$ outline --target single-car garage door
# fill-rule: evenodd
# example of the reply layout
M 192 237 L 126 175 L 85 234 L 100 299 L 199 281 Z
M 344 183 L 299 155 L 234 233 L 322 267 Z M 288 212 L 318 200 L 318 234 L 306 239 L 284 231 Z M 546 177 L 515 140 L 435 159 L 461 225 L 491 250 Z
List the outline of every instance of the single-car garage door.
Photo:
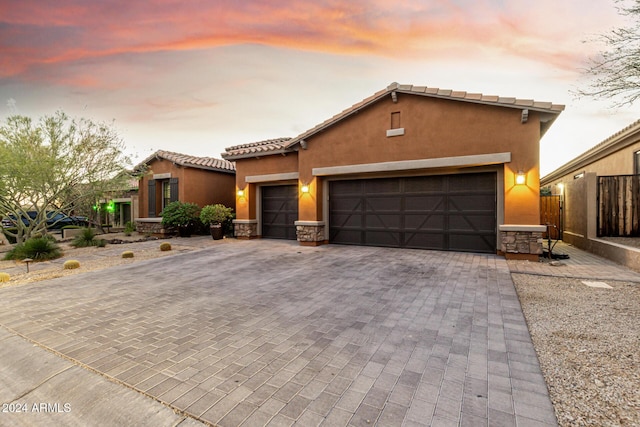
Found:
M 330 243 L 399 247 L 496 253 L 496 172 L 452 175 L 331 181 L 329 185 L 330 209 Z
M 281 185 L 279 186 L 265 186 L 261 187 L 262 199 L 261 197 L 262 207 L 262 237 L 269 238 L 296 240 L 296 233 L 295 222 L 298 218 L 298 210 L 297 185 Z

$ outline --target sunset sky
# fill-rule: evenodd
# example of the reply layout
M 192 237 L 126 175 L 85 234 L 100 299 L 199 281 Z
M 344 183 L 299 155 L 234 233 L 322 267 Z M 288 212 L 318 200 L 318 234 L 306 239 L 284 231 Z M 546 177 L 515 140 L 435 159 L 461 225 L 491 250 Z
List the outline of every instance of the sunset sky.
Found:
M 115 122 L 135 163 L 159 148 L 194 155 L 219 157 L 227 146 L 286 136 L 295 136 L 394 82 L 566 104 L 566 109 L 541 142 L 541 171 L 544 175 L 639 118 L 639 106 L 614 110 L 605 102 L 577 98 L 570 92 L 587 83 L 581 71 L 602 47 L 590 39 L 624 23 L 611 0 L 534 0 L 339 0 L 248 0 L 150 1 L 60 0 L 53 2 L 30 0 L 0 0 L 0 119 L 14 113 L 38 117 L 60 109 L 72 116 Z

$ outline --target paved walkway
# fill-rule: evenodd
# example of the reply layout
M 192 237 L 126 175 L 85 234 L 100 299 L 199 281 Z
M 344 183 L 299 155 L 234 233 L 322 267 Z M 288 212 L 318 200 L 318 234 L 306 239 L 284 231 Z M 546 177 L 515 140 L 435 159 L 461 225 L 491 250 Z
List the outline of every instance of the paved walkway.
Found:
M 88 369 L 70 370 L 65 382 L 79 390 L 97 372 L 129 391 L 137 390 L 174 410 L 208 423 L 224 426 L 288 425 L 475 426 L 553 426 L 557 423 L 505 259 L 489 255 L 327 245 L 316 248 L 299 247 L 296 243 L 264 240 L 217 245 L 198 251 L 29 285 L 0 289 L 0 324 L 4 330 L 4 343 L 15 345 L 18 334 L 42 347 Z M 98 425 L 113 420 L 102 411 L 85 412 L 84 425 Z M 37 381 L 38 399 L 57 403 L 56 394 L 46 393 L 53 378 Z M 21 425 L 33 415 L 0 414 L 0 425 Z M 2 400 L 35 399 L 31 393 L 7 392 Z M 0 373 L 16 369 L 11 359 L 0 358 Z M 85 406 L 68 396 L 71 412 Z M 184 423 L 186 419 L 168 417 L 165 425 Z M 163 425 L 152 418 L 137 425 Z M 98 389 L 90 388 L 87 394 L 105 397 Z M 13 375 L 5 375 L 1 381 L 12 381 Z
M 591 280 L 615 280 L 640 283 L 640 273 L 609 260 L 578 249 L 563 242 L 559 242 L 552 251 L 555 253 L 563 253 L 569 255 L 569 259 L 554 260 L 556 262 L 550 262 L 546 258 L 539 262 L 516 261 L 512 260 L 508 261 L 508 266 L 512 273 L 532 274 L 557 277 L 566 277 Z

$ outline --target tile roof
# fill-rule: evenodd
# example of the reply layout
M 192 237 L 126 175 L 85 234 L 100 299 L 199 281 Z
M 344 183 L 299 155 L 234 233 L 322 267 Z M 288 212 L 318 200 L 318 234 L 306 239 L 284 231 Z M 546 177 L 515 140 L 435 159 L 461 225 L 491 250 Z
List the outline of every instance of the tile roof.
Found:
M 164 159 L 184 167 L 188 167 L 231 173 L 235 173 L 235 164 L 227 160 L 219 159 L 211 157 L 198 157 L 185 154 L 162 150 L 158 150 L 140 163 L 139 166 L 148 164 L 155 159 Z
M 525 110 L 531 110 L 540 112 L 544 114 L 544 120 L 541 120 L 541 137 L 563 110 L 566 106 L 549 102 L 541 102 L 532 100 L 464 92 L 425 86 L 403 85 L 394 82 L 384 89 L 379 91 L 299 135 L 293 138 L 282 138 L 241 145 L 227 148 L 222 157 L 232 159 L 259 156 L 285 152 L 295 150 L 294 146 L 301 143 L 304 139 L 324 130 L 339 121 L 351 115 L 389 95 L 395 96 L 400 93 L 466 102 Z
M 292 139 L 288 137 L 271 139 L 257 142 L 238 145 L 226 148 L 226 152 L 221 154 L 223 158 L 239 156 L 255 155 L 257 156 L 261 155 L 274 154 L 284 152 L 285 144 Z

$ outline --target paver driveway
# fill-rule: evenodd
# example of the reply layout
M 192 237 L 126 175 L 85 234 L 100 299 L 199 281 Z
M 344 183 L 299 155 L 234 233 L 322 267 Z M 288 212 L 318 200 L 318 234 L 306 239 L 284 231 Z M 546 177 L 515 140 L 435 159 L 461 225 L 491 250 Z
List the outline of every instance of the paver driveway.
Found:
M 557 425 L 505 259 L 487 255 L 329 245 L 315 248 L 299 247 L 296 242 L 260 241 L 231 242 L 196 252 L 24 286 L 0 289 L 0 325 L 201 420 L 225 426 L 248 425 L 413 425 Z

